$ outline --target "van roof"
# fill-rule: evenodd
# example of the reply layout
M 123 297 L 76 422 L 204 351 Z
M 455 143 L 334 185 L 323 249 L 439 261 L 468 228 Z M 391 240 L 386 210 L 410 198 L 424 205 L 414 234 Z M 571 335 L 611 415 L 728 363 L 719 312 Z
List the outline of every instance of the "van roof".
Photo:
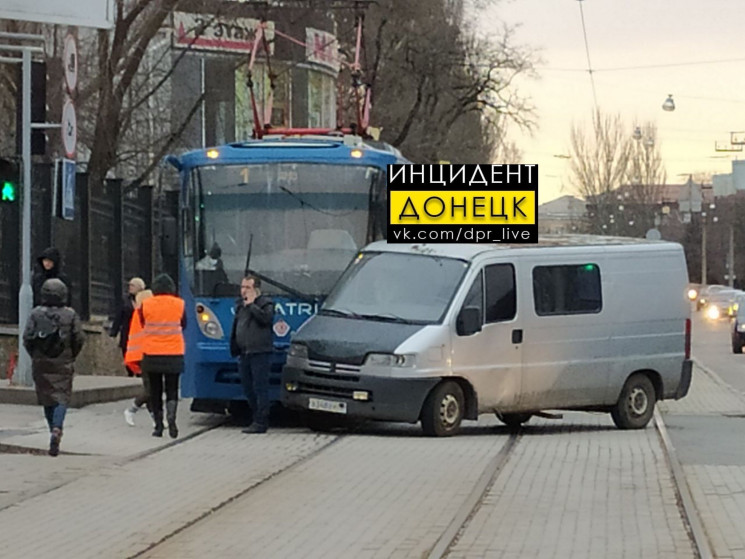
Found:
M 366 246 L 364 250 L 375 251 L 428 254 L 429 255 L 465 259 L 471 259 L 478 255 L 488 252 L 497 251 L 533 250 L 551 247 L 564 247 L 568 248 L 587 247 L 643 247 L 648 250 L 669 249 L 673 247 L 681 248 L 677 243 L 636 238 L 589 235 L 554 235 L 546 234 L 540 236 L 538 243 L 525 244 L 507 243 L 473 243 L 469 244 L 441 243 L 389 243 L 385 241 L 377 241 Z

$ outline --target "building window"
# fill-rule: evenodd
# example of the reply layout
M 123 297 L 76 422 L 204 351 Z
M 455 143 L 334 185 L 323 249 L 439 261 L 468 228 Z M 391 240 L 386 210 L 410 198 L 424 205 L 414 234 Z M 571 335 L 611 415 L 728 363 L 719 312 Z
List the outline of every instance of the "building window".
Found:
M 336 124 L 336 82 L 335 78 L 325 73 L 308 69 L 308 119 L 309 127 L 314 128 L 334 128 Z

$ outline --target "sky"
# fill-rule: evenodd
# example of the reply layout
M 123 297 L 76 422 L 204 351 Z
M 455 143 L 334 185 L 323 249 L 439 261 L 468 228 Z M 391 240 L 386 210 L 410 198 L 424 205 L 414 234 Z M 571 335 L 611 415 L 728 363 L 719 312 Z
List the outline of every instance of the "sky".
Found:
M 582 7 L 598 108 L 604 113 L 620 115 L 631 136 L 636 125 L 651 122 L 657 126 L 658 142 L 665 165 L 668 184 L 683 183 L 691 173 L 730 173 L 732 160 L 745 157 L 745 151 L 739 153 L 715 151 L 715 143 L 730 149 L 730 132 L 745 132 L 745 0 L 582 0 Z M 568 159 L 555 156 L 568 156 L 572 124 L 589 129 L 594 105 L 579 0 L 499 0 L 479 14 L 480 31 L 487 34 L 501 28 L 502 22 L 517 26 L 514 42 L 537 50 L 541 60 L 535 67 L 540 78 L 517 80 L 518 91 L 530 98 L 537 110 L 537 129 L 530 135 L 513 128 L 509 135 L 523 152 L 523 163 L 537 163 L 539 167 L 539 202 L 544 203 L 565 194 L 577 194 L 571 187 Z M 677 108 L 672 112 L 662 111 L 662 104 L 671 93 Z

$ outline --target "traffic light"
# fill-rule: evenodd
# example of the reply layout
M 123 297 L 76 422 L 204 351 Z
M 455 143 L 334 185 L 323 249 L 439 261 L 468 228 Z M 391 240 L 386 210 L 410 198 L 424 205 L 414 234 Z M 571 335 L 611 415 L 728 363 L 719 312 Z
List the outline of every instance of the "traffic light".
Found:
M 0 158 L 0 202 L 5 203 L 16 203 L 19 197 L 19 183 L 18 166 L 13 160 Z
M 46 121 L 46 101 L 47 67 L 46 62 L 32 61 L 31 68 L 31 96 L 30 103 L 32 123 L 42 123 Z M 22 67 L 18 65 L 16 77 L 16 89 L 17 93 L 16 100 L 16 153 L 22 153 L 22 109 L 24 101 L 22 95 Z M 46 138 L 45 131 L 40 129 L 32 129 L 31 134 L 31 155 L 46 155 Z

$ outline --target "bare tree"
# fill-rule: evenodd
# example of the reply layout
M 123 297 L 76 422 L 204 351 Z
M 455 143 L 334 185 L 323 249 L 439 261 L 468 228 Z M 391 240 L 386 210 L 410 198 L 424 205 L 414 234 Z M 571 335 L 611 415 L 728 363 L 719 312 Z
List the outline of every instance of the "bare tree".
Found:
M 576 125 L 572 126 L 570 144 L 570 170 L 571 182 L 577 194 L 585 200 L 588 206 L 588 223 L 592 233 L 602 234 L 614 231 L 619 202 L 618 197 L 618 190 L 625 180 L 633 148 L 631 135 L 627 131 L 619 115 L 610 116 L 597 111 L 593 115 L 592 128 L 589 133 Z
M 499 146 L 507 144 L 506 131 L 508 122 L 530 127 L 533 115 L 532 108 L 520 95 L 514 84 L 515 76 L 532 74 L 533 63 L 532 52 L 515 46 L 511 28 L 506 27 L 493 33 L 489 40 L 477 36 L 463 20 L 464 2 L 445 0 L 415 0 L 408 2 L 383 0 L 370 8 L 366 18 L 366 41 L 365 58 L 368 82 L 373 88 L 373 123 L 383 128 L 382 138 L 401 148 L 412 160 L 433 161 L 444 159 L 460 162 L 484 162 L 490 160 Z M 352 44 L 349 37 L 343 37 L 343 43 Z
M 622 196 L 623 217 L 619 231 L 628 236 L 642 236 L 650 229 L 658 225 L 664 215 L 662 205 L 666 175 L 658 141 L 656 124 L 649 122 L 635 129 L 625 178 L 626 182 L 618 193 Z
M 113 31 L 100 30 L 97 35 L 97 53 L 98 71 L 94 87 L 96 99 L 96 119 L 88 166 L 90 184 L 95 187 L 102 183 L 107 173 L 117 162 L 117 146 L 123 130 L 123 124 L 129 117 L 124 112 L 126 98 L 134 82 L 148 47 L 168 16 L 181 0 L 137 0 L 133 2 L 117 0 L 115 21 Z

